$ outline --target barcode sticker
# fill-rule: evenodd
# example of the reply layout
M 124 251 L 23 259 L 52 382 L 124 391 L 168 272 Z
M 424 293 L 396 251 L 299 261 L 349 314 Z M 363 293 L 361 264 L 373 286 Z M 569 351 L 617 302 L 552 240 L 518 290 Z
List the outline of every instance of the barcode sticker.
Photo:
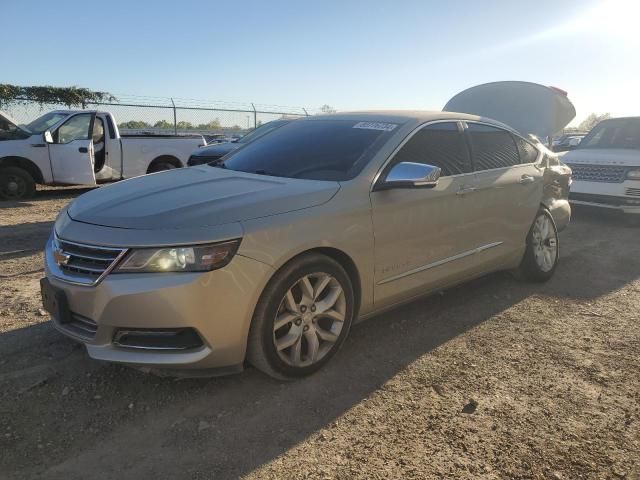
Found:
M 376 130 L 386 131 L 389 132 L 393 130 L 397 127 L 397 124 L 390 123 L 370 122 L 359 122 L 352 127 L 354 128 Z

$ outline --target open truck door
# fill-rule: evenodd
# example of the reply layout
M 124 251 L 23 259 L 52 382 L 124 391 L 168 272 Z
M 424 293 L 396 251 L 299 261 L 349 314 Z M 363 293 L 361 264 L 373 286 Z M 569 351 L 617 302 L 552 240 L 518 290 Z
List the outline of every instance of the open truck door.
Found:
M 61 184 L 92 185 L 96 184 L 94 168 L 94 154 L 92 136 L 96 113 L 75 113 L 53 131 L 44 131 L 44 140 L 48 144 L 54 183 Z
M 548 137 L 563 129 L 576 115 L 575 108 L 568 98 L 566 92 L 554 87 L 549 87 L 529 82 L 515 81 L 504 81 L 484 84 L 472 87 L 459 93 L 449 100 L 443 110 L 451 112 L 467 113 L 493 119 L 512 127 L 524 136 L 532 134 L 545 142 Z

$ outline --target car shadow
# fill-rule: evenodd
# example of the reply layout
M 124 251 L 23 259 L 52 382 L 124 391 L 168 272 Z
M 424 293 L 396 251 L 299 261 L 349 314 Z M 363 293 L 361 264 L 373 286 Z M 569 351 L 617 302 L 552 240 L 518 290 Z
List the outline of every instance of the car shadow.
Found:
M 74 186 L 72 187 L 49 187 L 38 189 L 32 197 L 19 200 L 0 200 L 0 209 L 22 207 L 31 207 L 35 206 L 40 202 L 50 200 L 54 198 L 68 198 L 70 200 L 82 194 L 99 187 L 80 187 Z
M 44 247 L 53 227 L 53 221 L 43 221 L 41 222 L 34 222 L 11 225 L 0 226 L 0 262 L 7 260 L 29 256 L 42 250 Z

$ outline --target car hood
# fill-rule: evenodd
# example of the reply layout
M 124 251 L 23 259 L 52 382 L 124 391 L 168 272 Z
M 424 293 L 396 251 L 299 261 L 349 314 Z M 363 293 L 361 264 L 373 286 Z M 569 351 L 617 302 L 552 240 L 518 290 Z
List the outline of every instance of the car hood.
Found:
M 162 172 L 132 179 L 91 191 L 77 198 L 68 209 L 68 215 L 74 220 L 90 224 L 127 229 L 174 229 L 213 226 L 268 216 L 311 207 L 327 202 L 336 194 L 340 187 L 338 182 L 315 181 L 264 176 L 231 171 L 207 166 L 202 166 Z
M 640 166 L 640 150 L 626 149 L 609 149 L 587 148 L 580 148 L 566 152 L 562 157 L 563 163 L 570 164 L 586 164 L 609 165 L 634 166 Z
M 574 118 L 576 113 L 573 105 L 569 100 L 565 92 L 555 88 L 528 82 L 514 81 L 504 81 L 479 85 L 460 92 L 445 105 L 444 111 L 472 114 L 493 119 L 510 126 L 524 135 L 533 134 L 539 138 L 543 139 L 561 130 Z
M 203 147 L 193 152 L 193 156 L 214 157 L 221 157 L 232 151 L 237 149 L 243 145 L 239 143 L 227 142 Z

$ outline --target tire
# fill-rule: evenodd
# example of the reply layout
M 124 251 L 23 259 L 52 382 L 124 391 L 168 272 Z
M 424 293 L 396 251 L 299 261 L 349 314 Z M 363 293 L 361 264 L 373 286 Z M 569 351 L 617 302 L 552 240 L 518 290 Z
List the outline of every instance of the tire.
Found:
M 9 166 L 0 168 L 0 199 L 7 200 L 19 200 L 24 198 L 28 198 L 34 195 L 36 190 L 36 184 L 30 173 L 23 169 L 18 167 Z
M 152 173 L 179 168 L 173 161 L 166 159 L 168 160 L 161 160 L 153 161 L 151 165 L 149 166 L 148 173 Z
M 247 360 L 255 367 L 268 375 L 281 380 L 294 379 L 310 375 L 324 366 L 338 351 L 347 337 L 353 320 L 355 300 L 352 282 L 343 267 L 333 259 L 318 253 L 310 253 L 299 257 L 282 267 L 269 282 L 257 303 L 248 337 Z M 309 297 L 310 287 L 316 300 Z M 298 338 L 294 343 L 289 340 Z
M 559 257 L 559 245 L 557 229 L 553 218 L 547 209 L 541 208 L 536 215 L 527 237 L 527 244 L 524 256 L 518 270 L 521 277 L 529 281 L 536 282 L 547 282 L 553 275 L 557 266 Z

